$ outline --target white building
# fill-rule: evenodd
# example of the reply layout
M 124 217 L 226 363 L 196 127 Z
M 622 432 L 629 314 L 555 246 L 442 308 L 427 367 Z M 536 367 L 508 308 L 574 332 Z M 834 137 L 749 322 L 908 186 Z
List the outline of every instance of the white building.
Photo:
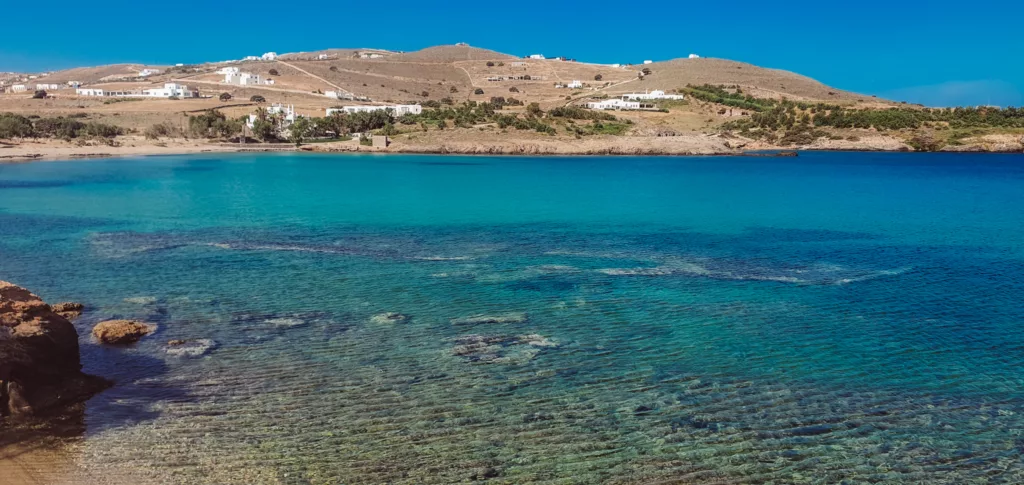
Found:
M 266 112 L 268 116 L 280 117 L 281 121 L 281 129 L 286 129 L 301 115 L 297 115 L 293 105 L 284 105 L 275 103 L 271 106 L 266 108 Z M 259 118 L 256 114 L 249 114 L 247 121 L 247 126 L 251 129 Z
M 568 84 L 566 88 L 573 89 L 582 89 L 584 86 L 582 81 L 578 80 L 574 80 Z
M 346 106 L 339 108 L 327 108 L 326 112 L 326 116 L 330 116 L 335 113 L 346 113 L 371 112 L 385 110 L 391 110 L 393 117 L 400 117 L 408 114 L 417 115 L 422 113 L 422 106 L 418 105 L 394 105 L 378 106 L 362 105 L 360 106 Z
M 278 56 L 276 52 L 268 52 L 263 54 L 260 58 L 262 60 L 267 61 L 271 61 L 276 60 L 277 56 Z
M 638 110 L 642 107 L 640 102 L 623 100 L 623 99 L 614 98 L 611 99 L 587 103 L 587 108 L 597 110 Z
M 541 54 L 534 54 L 529 56 L 529 59 L 542 60 L 546 59 L 545 58 L 545 56 Z
M 660 99 L 673 100 L 681 100 L 685 99 L 685 95 L 677 95 L 667 94 L 661 90 L 655 90 L 643 93 L 631 93 L 622 95 L 622 99 L 627 100 L 656 100 Z
M 244 61 L 256 61 L 260 60 L 260 57 L 256 56 L 247 56 L 242 59 Z M 234 62 L 232 61 L 224 61 L 227 62 Z
M 653 64 L 653 61 L 651 60 L 644 60 L 643 63 L 644 65 Z
M 77 88 L 81 86 L 81 83 L 78 81 L 69 81 L 68 80 L 67 85 L 72 88 Z
M 696 54 L 691 54 L 693 53 L 689 54 L 689 59 L 696 59 L 700 58 L 700 56 Z
M 9 89 L 9 92 L 14 93 L 26 92 L 28 89 L 26 85 L 22 84 L 14 84 L 16 85 L 12 85 Z
M 37 90 L 56 90 L 61 89 L 64 87 L 62 85 L 58 84 L 37 84 L 36 87 Z
M 361 53 L 359 58 L 366 59 L 377 59 L 385 57 L 381 54 L 375 53 Z
M 527 63 L 526 62 L 518 61 L 514 61 L 516 62 L 511 62 L 510 65 L 512 67 L 523 67 L 527 66 Z
M 238 67 L 224 67 L 215 72 L 218 74 L 236 74 L 240 71 Z
M 162 88 L 152 88 L 140 90 L 106 90 L 98 88 L 80 88 L 76 89 L 76 94 L 83 96 L 112 97 L 134 97 L 169 98 L 173 97 L 182 98 L 199 98 L 199 91 L 196 89 L 191 89 L 184 85 L 180 85 L 175 83 L 165 83 Z
M 147 77 L 151 75 L 159 74 L 161 71 L 158 69 L 153 69 L 145 68 L 147 69 L 142 69 L 138 74 L 139 77 Z
M 272 79 L 263 79 L 258 75 L 242 72 L 230 72 L 225 74 L 224 83 L 244 86 L 251 85 L 271 85 L 275 83 Z
M 319 54 L 317 57 L 318 60 L 326 60 L 330 57 L 326 54 Z

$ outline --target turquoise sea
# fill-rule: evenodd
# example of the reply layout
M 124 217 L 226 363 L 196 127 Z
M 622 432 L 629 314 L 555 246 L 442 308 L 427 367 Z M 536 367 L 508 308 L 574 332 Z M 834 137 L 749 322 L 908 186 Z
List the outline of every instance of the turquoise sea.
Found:
M 118 385 L 88 402 L 77 443 L 84 465 L 99 470 L 131 469 L 162 483 L 283 484 L 612 483 L 1024 483 L 1024 155 L 803 153 L 798 158 L 550 158 L 272 154 L 202 155 L 0 165 L 0 278 L 29 288 L 50 302 L 78 300 L 89 305 L 78 325 L 86 371 L 116 379 Z M 130 348 L 100 348 L 86 336 L 93 323 L 116 316 L 158 323 L 160 331 Z M 196 339 L 185 349 L 166 346 L 170 339 Z

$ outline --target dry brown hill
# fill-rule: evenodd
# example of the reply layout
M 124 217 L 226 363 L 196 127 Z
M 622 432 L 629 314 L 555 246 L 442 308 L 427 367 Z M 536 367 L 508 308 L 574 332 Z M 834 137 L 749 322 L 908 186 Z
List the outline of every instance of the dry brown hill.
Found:
M 75 68 L 65 70 L 57 71 L 47 76 L 39 78 L 37 82 L 56 83 L 65 83 L 69 81 L 77 81 L 84 84 L 95 83 L 121 77 L 133 77 L 137 76 L 139 71 L 145 68 L 159 69 L 162 71 L 167 69 L 167 66 L 161 66 L 138 64 L 116 64 L 104 66 Z
M 833 88 L 808 77 L 784 70 L 763 68 L 750 64 L 722 59 L 700 58 L 698 59 L 677 59 L 638 67 L 651 69 L 652 74 L 646 78 L 643 84 L 666 90 L 684 87 L 689 84 L 739 85 L 749 90 L 756 96 L 770 97 L 786 96 L 793 99 L 810 100 L 824 100 L 852 102 L 874 100 L 874 98 Z
M 392 61 L 415 62 L 426 62 L 447 63 L 459 61 L 516 59 L 515 56 L 485 49 L 462 45 L 445 45 L 426 48 L 419 51 L 395 55 L 386 60 Z

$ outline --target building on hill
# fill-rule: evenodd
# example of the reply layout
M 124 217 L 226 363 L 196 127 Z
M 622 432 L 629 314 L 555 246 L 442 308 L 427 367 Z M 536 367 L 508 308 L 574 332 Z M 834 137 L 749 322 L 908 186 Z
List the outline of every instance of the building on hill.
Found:
M 360 53 L 359 57 L 363 59 L 377 59 L 385 57 L 381 54 L 375 53 L 367 53 L 363 52 L 365 53 Z
M 327 54 L 320 54 L 317 56 L 317 60 L 325 60 L 329 59 L 329 55 Z
M 225 73 L 224 83 L 244 86 L 253 85 L 274 85 L 274 79 L 263 79 L 258 75 L 242 72 Z
M 644 60 L 643 63 L 645 65 L 653 64 L 653 61 L 651 60 Z
M 528 64 L 526 62 L 520 61 L 514 61 L 516 62 L 511 62 L 509 65 L 512 67 L 526 67 Z
M 223 75 L 231 74 L 235 74 L 239 73 L 239 68 L 237 67 L 224 67 L 215 72 L 218 74 L 225 74 Z
M 256 56 L 247 56 L 242 59 L 244 61 L 257 61 L 261 59 L 260 57 Z M 227 61 L 230 62 L 234 62 L 232 61 Z
M 627 101 L 622 99 L 614 98 L 605 100 L 590 102 L 586 104 L 587 108 L 597 110 L 637 110 L 641 109 L 641 103 L 637 101 Z
M 543 60 L 546 59 L 544 55 L 540 54 L 533 54 L 528 56 L 529 59 L 539 60 Z
M 263 54 L 260 58 L 261 60 L 268 61 L 275 61 L 278 56 L 276 52 L 268 52 Z
M 568 84 L 566 88 L 573 89 L 582 89 L 584 86 L 582 81 L 578 80 L 574 80 Z
M 140 70 L 138 74 L 139 77 L 147 77 L 152 75 L 159 74 L 161 71 L 158 69 L 152 69 L 147 68 Z
M 76 89 L 76 94 L 83 96 L 110 97 L 134 97 L 169 98 L 173 97 L 180 98 L 196 98 L 200 97 L 198 89 L 191 89 L 184 85 L 173 83 L 165 83 L 162 88 L 153 88 L 138 90 L 107 90 L 99 88 L 80 88 Z
M 68 81 L 67 84 L 68 87 L 73 88 L 78 88 L 81 86 L 81 82 L 77 81 Z
M 8 92 L 13 93 L 17 93 L 26 92 L 28 89 L 26 85 L 22 84 L 17 84 L 13 85 L 8 88 Z
M 65 87 L 61 84 L 49 83 L 50 84 L 44 83 L 36 84 L 36 90 L 55 90 L 62 89 Z
M 691 59 L 697 59 L 701 57 L 697 54 L 690 53 L 688 58 Z
M 679 95 L 667 94 L 661 90 L 654 90 L 643 93 L 630 93 L 622 95 L 622 99 L 627 100 L 681 100 L 685 99 L 685 95 Z
M 422 113 L 422 105 L 385 105 L 381 106 L 363 105 L 357 106 L 344 106 L 340 108 L 326 108 L 326 117 L 336 113 L 345 113 L 350 114 L 362 112 L 371 112 L 385 110 L 391 111 L 393 116 L 397 118 L 408 114 L 417 115 Z

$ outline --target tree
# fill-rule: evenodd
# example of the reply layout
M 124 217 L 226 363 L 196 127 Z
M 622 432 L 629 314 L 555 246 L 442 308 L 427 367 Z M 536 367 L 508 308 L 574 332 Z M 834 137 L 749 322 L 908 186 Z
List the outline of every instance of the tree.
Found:
M 337 72 L 338 70 L 339 69 L 335 66 L 330 66 L 329 70 L 333 72 Z
M 531 115 L 539 117 L 539 116 L 543 115 L 543 111 L 537 102 L 531 102 L 527 107 L 527 112 Z
M 452 92 L 453 94 L 458 92 L 458 90 L 456 86 L 451 86 L 449 90 L 451 94 Z
M 33 95 L 31 99 L 43 99 L 47 97 L 47 92 L 44 90 L 36 90 Z
M 603 76 L 600 74 L 598 74 L 594 76 L 594 80 L 597 81 L 601 81 L 603 80 Z
M 278 76 L 279 74 L 279 72 L 275 69 L 270 69 L 269 72 L 270 75 L 274 76 Z
M 393 136 L 399 134 L 393 123 L 389 122 L 384 125 L 384 126 L 381 130 L 381 134 L 387 136 Z
M 486 64 L 487 67 L 494 67 L 495 65 L 495 63 L 490 61 L 489 60 Z
M 298 147 L 304 139 L 308 136 L 311 127 L 310 120 L 305 117 L 299 117 L 291 124 L 289 131 L 289 139 Z
M 516 93 L 520 92 L 518 88 L 513 86 L 509 88 L 509 92 Z
M 423 97 L 429 97 L 430 95 L 431 94 L 427 91 L 423 91 L 419 94 Z
M 641 72 L 642 72 L 644 76 L 649 75 L 653 72 L 648 68 L 643 68 Z
M 266 100 L 263 96 L 259 95 L 254 95 L 250 97 L 250 102 L 262 103 L 266 102 Z
M 230 101 L 228 100 L 232 99 L 232 95 L 228 93 L 224 92 L 219 95 L 219 100 L 223 102 Z
M 477 95 L 482 95 L 484 94 L 484 90 L 480 88 L 476 88 L 474 91 L 474 94 Z

